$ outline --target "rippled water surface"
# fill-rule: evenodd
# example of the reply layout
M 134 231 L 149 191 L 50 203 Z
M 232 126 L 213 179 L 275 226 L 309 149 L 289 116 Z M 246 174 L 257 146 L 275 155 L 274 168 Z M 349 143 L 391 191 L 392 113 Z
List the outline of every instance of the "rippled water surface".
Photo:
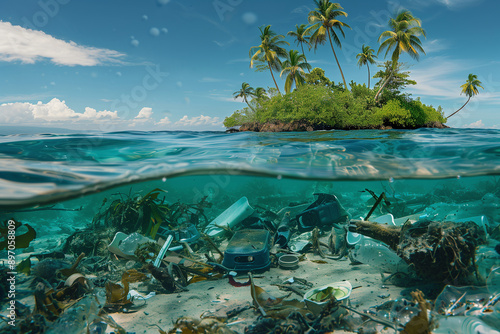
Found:
M 73 134 L 7 135 L 0 137 L 0 205 L 15 205 L 24 206 L 50 202 L 98 191 L 115 186 L 177 176 L 221 174 L 234 175 L 238 174 L 318 180 L 351 180 L 439 179 L 498 174 L 500 170 L 500 130 L 450 129 L 422 129 L 411 131 L 394 130 L 382 131 L 335 131 L 292 133 L 240 133 L 228 134 L 221 132 L 124 132 L 101 134 Z

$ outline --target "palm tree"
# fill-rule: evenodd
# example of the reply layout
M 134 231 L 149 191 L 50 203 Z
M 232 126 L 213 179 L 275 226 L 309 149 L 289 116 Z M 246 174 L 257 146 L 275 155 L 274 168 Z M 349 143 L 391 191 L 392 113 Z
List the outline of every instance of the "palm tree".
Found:
M 333 44 L 332 39 L 339 48 L 341 47 L 341 42 L 334 28 L 338 29 L 344 38 L 345 36 L 343 29 L 343 27 L 351 28 L 350 26 L 336 19 L 339 16 L 347 17 L 347 13 L 341 10 L 344 9 L 337 3 L 332 3 L 328 0 L 313 0 L 317 7 L 316 10 L 310 12 L 308 16 L 308 22 L 313 25 L 307 29 L 308 34 L 311 30 L 312 32 L 310 42 L 316 49 L 319 44 L 324 44 L 327 37 L 330 43 L 334 56 L 342 77 L 345 89 L 347 90 L 347 86 L 343 72 L 338 60 Z
M 472 73 L 468 75 L 468 78 L 465 84 L 461 85 L 462 90 L 460 94 L 466 94 L 467 97 L 468 95 L 468 99 L 464 105 L 459 109 L 447 117 L 448 118 L 454 115 L 464 108 L 468 103 L 472 97 L 478 94 L 479 94 L 478 87 L 484 89 L 481 85 L 481 81 L 478 80 L 477 75 L 473 75 Z
M 262 87 L 257 87 L 254 92 L 254 97 L 258 100 L 264 101 L 265 100 L 269 99 L 269 97 L 267 95 L 266 90 Z
M 281 77 L 286 74 L 285 88 L 285 92 L 289 93 L 294 82 L 295 82 L 295 87 L 298 87 L 303 84 L 305 80 L 304 75 L 304 69 L 311 70 L 311 65 L 306 62 L 306 58 L 303 54 L 299 54 L 299 51 L 295 50 L 290 50 L 287 55 L 287 59 L 283 62 L 282 67 L 283 68 L 280 74 L 280 78 Z
M 372 53 L 375 51 L 369 47 L 363 44 L 362 48 L 362 52 L 360 53 L 356 56 L 358 60 L 358 65 L 360 68 L 364 65 L 366 65 L 368 70 L 368 88 L 370 88 L 370 71 L 369 64 L 373 64 L 375 63 L 375 59 L 373 59 L 378 57 Z
M 410 11 L 402 9 L 397 15 L 395 19 L 391 18 L 389 21 L 389 26 L 392 30 L 384 31 L 379 38 L 379 42 L 385 39 L 380 45 L 378 53 L 379 53 L 384 49 L 386 49 L 385 57 L 393 49 L 392 58 L 393 65 L 398 63 L 400 54 L 404 52 L 408 53 L 413 58 L 417 60 L 419 59 L 419 52 L 425 53 L 422 47 L 422 43 L 418 37 L 421 35 L 426 36 L 425 32 L 421 27 L 421 22 L 419 18 L 414 17 Z
M 389 26 L 392 30 L 384 31 L 379 38 L 379 42 L 383 41 L 379 47 L 378 54 L 383 50 L 386 49 L 385 56 L 392 50 L 392 61 L 393 67 L 397 66 L 401 53 L 406 52 L 414 59 L 419 60 L 419 52 L 425 54 L 422 44 L 418 36 L 426 36 L 425 32 L 421 27 L 421 22 L 419 18 L 414 17 L 410 11 L 403 9 L 396 14 L 396 18 L 391 18 L 389 21 Z M 390 75 L 389 77 L 380 88 L 375 97 L 375 101 L 390 78 Z
M 304 43 L 310 47 L 310 36 L 309 38 L 310 31 L 307 30 L 307 25 L 305 24 L 301 24 L 300 26 L 297 24 L 295 25 L 296 29 L 295 31 L 289 31 L 286 36 L 291 36 L 295 38 L 296 43 L 301 47 L 302 53 L 304 56 L 305 61 L 307 62 L 303 46 Z
M 272 78 L 279 93 L 281 94 L 273 73 L 273 70 L 280 71 L 281 63 L 279 57 L 286 57 L 286 50 L 280 46 L 285 45 L 289 45 L 289 43 L 283 40 L 285 36 L 281 35 L 277 35 L 274 31 L 271 30 L 271 25 L 258 27 L 261 33 L 260 37 L 261 41 L 261 45 L 250 48 L 249 54 L 251 58 L 250 67 L 253 67 L 254 61 L 261 61 L 266 63 L 271 73 Z
M 255 94 L 254 88 L 252 88 L 247 82 L 243 82 L 240 90 L 237 91 L 233 93 L 233 95 L 234 99 L 241 98 L 243 98 L 244 102 L 247 104 L 252 111 L 255 111 L 251 106 L 248 101 L 247 97 L 251 97 L 256 95 Z

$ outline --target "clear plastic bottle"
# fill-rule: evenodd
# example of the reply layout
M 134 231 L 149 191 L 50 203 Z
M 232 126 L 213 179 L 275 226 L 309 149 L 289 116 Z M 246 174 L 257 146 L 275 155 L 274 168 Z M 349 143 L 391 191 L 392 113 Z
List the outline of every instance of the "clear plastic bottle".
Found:
M 370 265 L 379 268 L 385 272 L 390 273 L 400 272 L 409 273 L 409 266 L 392 250 L 385 244 L 376 240 L 364 236 L 351 250 L 351 257 L 355 260 L 361 263 Z

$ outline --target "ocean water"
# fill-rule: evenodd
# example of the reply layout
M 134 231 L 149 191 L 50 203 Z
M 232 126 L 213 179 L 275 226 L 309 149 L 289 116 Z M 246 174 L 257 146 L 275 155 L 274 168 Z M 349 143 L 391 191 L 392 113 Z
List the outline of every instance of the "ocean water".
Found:
M 18 257 L 25 253 L 39 253 L 62 247 L 65 239 L 79 230 L 88 228 L 99 214 L 109 208 L 113 201 L 145 197 L 151 190 L 160 189 L 157 201 L 168 204 L 181 203 L 191 206 L 206 201 L 199 223 L 204 226 L 243 196 L 247 197 L 250 205 L 261 212 L 270 211 L 276 213 L 288 206 L 313 202 L 317 193 L 335 194 L 351 219 L 365 217 L 373 205 L 372 191 L 376 196 L 384 192 L 391 204 L 375 211 L 372 218 L 390 212 L 396 218 L 412 215 L 423 215 L 436 220 L 457 220 L 482 216 L 489 232 L 500 223 L 500 131 L 467 129 L 420 129 L 416 130 L 358 131 L 327 131 L 307 133 L 247 133 L 199 132 L 137 132 L 4 135 L 0 137 L 0 214 L 2 222 L 12 219 L 28 224 L 36 230 L 37 236 L 27 249 L 16 249 Z

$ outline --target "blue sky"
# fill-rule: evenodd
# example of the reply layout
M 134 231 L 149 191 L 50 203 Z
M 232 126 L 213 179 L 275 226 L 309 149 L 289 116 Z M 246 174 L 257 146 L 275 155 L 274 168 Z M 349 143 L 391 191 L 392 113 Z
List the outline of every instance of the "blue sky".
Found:
M 270 24 L 277 33 L 286 35 L 296 24 L 307 23 L 307 13 L 315 7 L 313 1 L 187 0 L 48 0 L 26 1 L 5 0 L 0 5 L 0 125 L 13 125 L 58 127 L 82 130 L 116 131 L 125 130 L 223 130 L 222 120 L 245 104 L 232 98 L 232 93 L 238 89 L 243 81 L 266 88 L 273 85 L 270 74 L 249 68 L 248 50 L 259 43 L 259 26 Z M 419 95 L 424 103 L 443 107 L 446 116 L 459 108 L 467 99 L 459 90 L 470 72 L 478 75 L 485 89 L 447 123 L 454 127 L 486 127 L 500 128 L 500 69 L 497 14 L 500 10 L 500 2 L 492 0 L 403 0 L 396 1 L 352 0 L 340 2 L 349 16 L 344 20 L 353 28 L 347 31 L 342 50 L 337 51 L 347 81 L 367 82 L 367 68 L 358 68 L 355 57 L 365 43 L 378 51 L 378 35 L 387 28 L 388 17 L 399 7 L 409 8 L 420 19 L 428 35 L 423 44 L 427 54 L 417 62 L 404 56 L 400 59 L 410 64 L 411 77 L 419 83 L 407 90 L 415 97 Z M 316 53 L 305 51 L 313 66 L 323 68 L 329 78 L 337 82 L 342 80 L 331 51 L 327 46 L 320 46 Z M 290 48 L 298 48 L 289 37 Z M 284 80 L 278 79 L 278 83 L 283 90 Z

